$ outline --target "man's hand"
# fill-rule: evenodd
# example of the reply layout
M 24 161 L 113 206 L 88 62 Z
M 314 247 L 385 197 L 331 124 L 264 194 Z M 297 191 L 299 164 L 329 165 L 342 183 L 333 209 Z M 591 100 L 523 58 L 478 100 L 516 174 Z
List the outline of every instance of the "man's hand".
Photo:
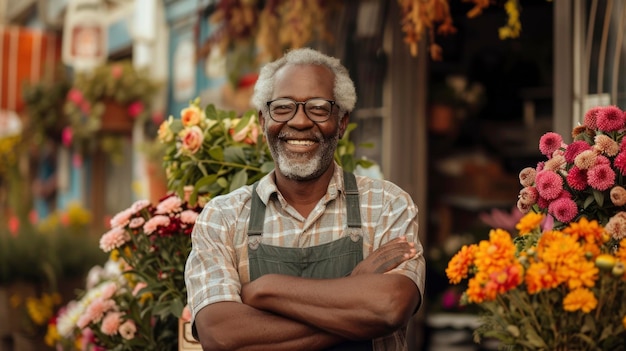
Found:
M 355 267 L 350 275 L 353 276 L 361 274 L 376 273 L 384 273 L 395 268 L 405 261 L 410 259 L 415 256 L 416 252 L 414 247 L 414 243 L 407 242 L 406 237 L 402 236 L 395 239 L 385 244 L 374 251 L 365 259 L 362 261 Z

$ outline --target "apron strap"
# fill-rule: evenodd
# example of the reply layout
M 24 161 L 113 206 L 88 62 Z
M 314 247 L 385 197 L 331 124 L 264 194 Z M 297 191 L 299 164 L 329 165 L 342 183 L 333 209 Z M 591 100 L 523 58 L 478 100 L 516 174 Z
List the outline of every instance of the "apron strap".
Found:
M 360 228 L 361 226 L 360 206 L 359 199 L 359 195 L 355 175 L 351 173 L 344 170 L 344 187 L 346 198 L 346 206 L 348 222 L 348 227 L 353 228 Z
M 348 227 L 353 228 L 361 228 L 361 221 L 359 196 L 355 174 L 345 171 L 344 171 L 344 187 L 346 199 L 346 204 Z M 248 236 L 262 235 L 264 223 L 266 207 L 258 195 L 256 189 L 257 189 L 258 181 L 253 184 L 252 191 L 251 210 L 248 228 Z
M 251 211 L 248 229 L 248 236 L 262 235 L 265 215 L 265 211 L 266 207 L 258 195 L 256 190 L 258 183 L 258 181 L 253 184 L 252 192 L 251 207 Z

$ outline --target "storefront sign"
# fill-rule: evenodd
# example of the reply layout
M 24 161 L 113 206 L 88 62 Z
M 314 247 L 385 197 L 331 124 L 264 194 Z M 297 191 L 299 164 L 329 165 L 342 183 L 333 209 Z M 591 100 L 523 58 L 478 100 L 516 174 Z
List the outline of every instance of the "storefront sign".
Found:
M 101 0 L 70 0 L 68 4 L 63 35 L 63 62 L 68 65 L 73 67 L 78 70 L 89 70 L 104 62 L 107 56 L 107 35 L 106 8 Z

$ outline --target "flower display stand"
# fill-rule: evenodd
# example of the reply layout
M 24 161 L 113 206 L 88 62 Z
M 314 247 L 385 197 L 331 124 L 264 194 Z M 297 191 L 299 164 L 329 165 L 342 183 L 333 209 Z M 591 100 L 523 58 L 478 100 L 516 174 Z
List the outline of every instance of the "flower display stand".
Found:
M 101 117 L 101 131 L 108 133 L 120 133 L 125 134 L 131 132 L 133 127 L 133 119 L 128 114 L 126 106 L 113 100 L 103 100 L 104 107 L 104 111 Z

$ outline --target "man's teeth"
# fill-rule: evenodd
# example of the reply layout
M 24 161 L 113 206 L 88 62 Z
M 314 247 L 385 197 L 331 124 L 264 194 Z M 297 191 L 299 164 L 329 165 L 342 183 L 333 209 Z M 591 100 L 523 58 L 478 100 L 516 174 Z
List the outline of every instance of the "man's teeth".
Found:
M 314 143 L 313 141 L 307 140 L 287 140 L 287 143 L 293 145 L 299 145 L 306 146 L 313 145 Z

